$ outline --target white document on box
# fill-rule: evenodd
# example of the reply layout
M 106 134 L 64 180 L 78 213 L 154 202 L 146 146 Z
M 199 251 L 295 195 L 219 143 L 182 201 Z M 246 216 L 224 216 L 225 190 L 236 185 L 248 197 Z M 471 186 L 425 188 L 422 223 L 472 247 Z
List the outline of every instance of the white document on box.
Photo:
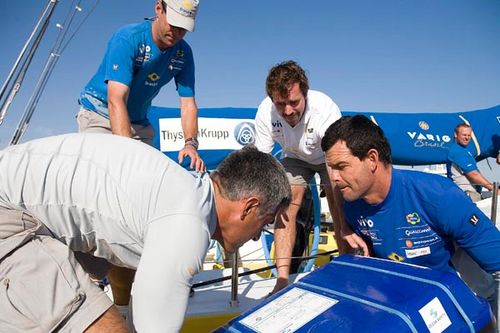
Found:
M 241 320 L 240 323 L 258 332 L 274 333 L 283 332 L 294 332 L 301 327 L 338 302 L 339 301 L 313 292 L 298 288 L 293 288 L 282 295 L 251 314 Z

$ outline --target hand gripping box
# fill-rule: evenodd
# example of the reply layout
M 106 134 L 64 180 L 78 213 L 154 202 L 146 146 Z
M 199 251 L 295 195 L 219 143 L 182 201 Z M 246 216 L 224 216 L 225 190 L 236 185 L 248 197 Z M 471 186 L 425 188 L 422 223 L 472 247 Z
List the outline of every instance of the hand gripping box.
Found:
M 266 300 L 257 307 L 237 317 L 215 332 L 330 332 L 353 333 L 376 332 L 388 333 L 421 332 L 439 333 L 444 332 L 486 332 L 490 330 L 492 314 L 489 305 L 485 300 L 474 295 L 457 275 L 412 265 L 404 264 L 386 260 L 348 255 L 342 255 Z

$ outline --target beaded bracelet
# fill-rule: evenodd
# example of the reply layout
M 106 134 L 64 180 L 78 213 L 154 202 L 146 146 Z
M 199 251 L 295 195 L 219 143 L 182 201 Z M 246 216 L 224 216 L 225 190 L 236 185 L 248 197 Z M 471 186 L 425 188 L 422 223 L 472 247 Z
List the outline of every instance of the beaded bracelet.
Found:
M 197 150 L 199 146 L 199 145 L 198 141 L 196 137 L 191 137 L 186 139 L 185 140 L 185 146 L 188 145 L 192 146 L 193 148 Z

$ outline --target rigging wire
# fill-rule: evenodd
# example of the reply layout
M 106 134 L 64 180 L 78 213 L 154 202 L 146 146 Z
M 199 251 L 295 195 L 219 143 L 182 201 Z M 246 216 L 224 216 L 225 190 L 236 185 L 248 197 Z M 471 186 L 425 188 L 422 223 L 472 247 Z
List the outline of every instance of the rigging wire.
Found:
M 88 11 L 87 15 L 83 17 L 82 21 L 80 23 L 75 29 L 73 33 L 74 34 L 71 34 L 67 41 L 62 47 L 60 53 L 61 54 L 62 54 L 68 45 L 75 36 L 78 31 L 80 30 L 83 25 L 87 20 L 92 13 L 93 13 L 100 1 L 101 0 L 96 0 L 92 8 Z M 78 6 L 79 9 L 80 7 L 79 11 L 81 11 L 81 7 Z
M 38 81 L 26 107 L 21 119 L 11 140 L 10 145 L 14 145 L 18 143 L 25 132 L 41 96 L 45 88 L 49 78 L 53 71 L 57 61 L 66 47 L 81 27 L 84 22 L 95 9 L 100 0 L 96 0 L 95 4 L 89 13 L 85 16 L 83 20 L 77 27 L 73 33 L 66 41 L 65 39 L 76 13 L 82 10 L 81 4 L 82 0 L 73 0 L 73 1 L 63 24 L 56 25 L 60 30 L 57 38 L 46 62 Z
M 33 30 L 20 52 L 12 68 L 2 86 L 0 89 L 0 102 L 13 79 L 14 82 L 7 97 L 0 106 L 0 125 L 2 124 L 7 112 L 22 84 L 23 80 L 41 40 L 48 26 L 50 19 L 51 18 L 58 0 L 49 0 Z M 35 39 L 30 48 L 30 45 L 35 36 Z

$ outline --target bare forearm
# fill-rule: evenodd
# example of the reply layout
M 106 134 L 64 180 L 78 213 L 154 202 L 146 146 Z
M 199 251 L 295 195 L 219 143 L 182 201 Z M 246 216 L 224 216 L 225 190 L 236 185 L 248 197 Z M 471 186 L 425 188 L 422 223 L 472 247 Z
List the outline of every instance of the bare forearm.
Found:
M 295 241 L 296 227 L 295 222 L 286 222 L 285 227 L 281 228 L 276 228 L 274 236 L 275 240 L 276 263 L 278 274 L 280 278 L 288 279 L 290 270 L 292 252 Z
M 130 119 L 129 121 L 128 111 L 124 103 L 110 103 L 108 107 L 109 112 L 110 122 L 111 129 L 113 134 L 128 137 L 132 137 L 131 126 Z
M 476 171 L 473 171 L 466 174 L 466 178 L 474 185 L 479 185 L 483 186 L 489 190 L 490 191 L 494 190 L 493 189 L 493 184 L 486 179 L 480 172 Z
M 113 134 L 119 135 L 127 137 L 132 137 L 131 125 L 128 113 L 127 104 L 129 90 L 128 86 L 122 83 L 114 81 L 108 81 L 108 106 L 110 125 Z
M 184 103 L 184 105 L 181 104 L 181 123 L 185 139 L 189 138 L 196 137 L 198 133 L 198 114 L 196 105 L 193 101 L 192 103 Z

